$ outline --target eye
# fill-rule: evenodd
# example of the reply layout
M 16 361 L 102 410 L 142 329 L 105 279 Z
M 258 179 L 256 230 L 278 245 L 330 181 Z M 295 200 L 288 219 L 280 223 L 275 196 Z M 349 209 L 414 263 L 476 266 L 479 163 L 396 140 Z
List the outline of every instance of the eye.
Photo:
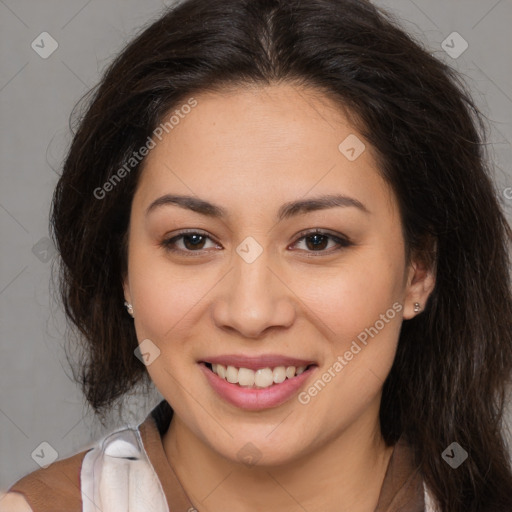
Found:
M 341 235 L 334 235 L 320 229 L 316 229 L 308 232 L 303 232 L 299 234 L 299 239 L 291 246 L 295 246 L 300 242 L 304 241 L 307 252 L 312 252 L 331 253 L 336 251 L 353 245 L 353 243 L 345 237 Z M 333 250 L 335 251 L 327 251 L 324 249 L 329 248 L 329 241 L 333 242 L 334 247 L 339 246 Z M 332 250 L 332 245 L 330 247 Z
M 316 229 L 300 233 L 298 238 L 291 247 L 297 246 L 300 242 L 304 241 L 307 252 L 331 253 L 353 245 L 347 238 L 341 235 L 335 235 L 320 229 Z M 213 243 L 213 247 L 219 247 L 208 234 L 197 230 L 189 230 L 178 233 L 176 236 L 163 240 L 160 244 L 165 250 L 170 252 L 181 253 L 188 256 L 194 253 L 200 253 L 209 248 L 204 246 L 209 239 Z M 332 249 L 334 244 L 335 250 L 325 250 Z M 328 245 L 331 241 L 331 246 Z
M 184 254 L 188 253 L 205 251 L 205 242 L 208 240 L 212 241 L 212 239 L 205 233 L 195 230 L 182 231 L 182 232 L 171 238 L 163 240 L 160 244 L 165 250 L 172 252 L 179 252 Z

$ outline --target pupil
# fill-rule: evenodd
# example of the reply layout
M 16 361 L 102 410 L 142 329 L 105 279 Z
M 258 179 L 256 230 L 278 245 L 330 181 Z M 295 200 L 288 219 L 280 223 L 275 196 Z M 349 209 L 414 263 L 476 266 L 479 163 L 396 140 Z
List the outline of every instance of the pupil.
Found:
M 184 236 L 184 242 L 186 247 L 189 248 L 188 245 L 192 239 L 195 239 L 195 242 L 192 242 L 191 246 L 193 247 L 191 248 L 197 248 L 203 241 L 202 239 L 204 238 L 203 235 L 186 235 L 188 236 Z
M 315 240 L 312 247 L 313 249 L 316 248 L 325 248 L 327 237 L 325 235 L 319 234 L 315 234 L 310 236 L 306 238 L 310 240 Z M 322 239 L 319 244 L 319 239 Z M 308 248 L 311 248 L 309 245 L 308 243 Z
M 314 234 L 307 237 L 307 242 L 308 248 L 313 249 L 325 248 L 327 239 L 326 235 L 318 234 Z M 203 235 L 185 235 L 184 238 L 185 245 L 189 249 L 189 245 L 193 248 L 197 248 L 204 242 Z M 312 240 L 314 242 L 311 244 L 308 242 Z

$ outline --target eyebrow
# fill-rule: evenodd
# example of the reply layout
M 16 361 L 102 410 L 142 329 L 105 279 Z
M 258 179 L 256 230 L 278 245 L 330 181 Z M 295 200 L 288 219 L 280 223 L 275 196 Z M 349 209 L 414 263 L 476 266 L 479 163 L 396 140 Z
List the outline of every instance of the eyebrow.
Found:
M 323 195 L 317 197 L 284 203 L 279 209 L 277 215 L 277 220 L 281 221 L 300 214 L 337 207 L 354 207 L 369 215 L 370 212 L 359 200 L 345 195 Z M 219 206 L 193 196 L 167 194 L 158 198 L 151 203 L 146 210 L 146 216 L 158 208 L 168 205 L 174 205 L 210 217 L 224 219 L 228 217 L 227 211 L 223 208 Z

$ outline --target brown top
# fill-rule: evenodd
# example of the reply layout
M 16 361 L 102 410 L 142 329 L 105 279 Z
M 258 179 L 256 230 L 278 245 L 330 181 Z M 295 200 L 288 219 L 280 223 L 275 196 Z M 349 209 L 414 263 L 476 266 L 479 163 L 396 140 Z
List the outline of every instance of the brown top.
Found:
M 45 469 L 39 469 L 17 481 L 8 491 L 22 493 L 34 512 L 82 512 L 82 506 L 80 484 L 80 473 L 83 460 L 89 449 L 66 459 L 55 462 Z M 395 446 L 388 465 L 375 512 L 425 512 L 423 481 L 419 470 L 413 468 L 411 450 L 404 441 L 400 440 Z M 139 428 L 143 444 L 149 459 L 162 485 L 171 512 L 186 512 L 194 508 L 187 496 L 165 454 L 161 438 L 168 428 L 174 411 L 164 399 L 148 416 Z

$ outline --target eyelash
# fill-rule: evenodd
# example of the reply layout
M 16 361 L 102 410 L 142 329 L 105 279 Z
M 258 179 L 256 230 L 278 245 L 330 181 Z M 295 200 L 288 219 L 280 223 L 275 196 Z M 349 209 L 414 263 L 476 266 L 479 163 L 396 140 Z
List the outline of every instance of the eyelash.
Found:
M 308 237 L 316 235 L 321 235 L 329 238 L 338 244 L 339 247 L 333 250 L 307 251 L 306 252 L 311 253 L 310 256 L 315 257 L 325 254 L 330 254 L 351 246 L 354 245 L 348 238 L 341 236 L 336 236 L 330 233 L 320 229 L 313 229 L 315 230 L 304 231 L 298 234 L 298 239 L 291 245 L 297 245 L 297 243 Z M 215 242 L 208 234 L 199 230 L 186 230 L 179 233 L 171 238 L 163 240 L 160 244 L 166 251 L 174 253 L 180 253 L 188 257 L 195 257 L 203 254 L 205 250 L 199 250 L 195 251 L 189 250 L 177 249 L 173 246 L 178 240 L 182 239 L 187 235 L 197 235 L 205 237 Z

